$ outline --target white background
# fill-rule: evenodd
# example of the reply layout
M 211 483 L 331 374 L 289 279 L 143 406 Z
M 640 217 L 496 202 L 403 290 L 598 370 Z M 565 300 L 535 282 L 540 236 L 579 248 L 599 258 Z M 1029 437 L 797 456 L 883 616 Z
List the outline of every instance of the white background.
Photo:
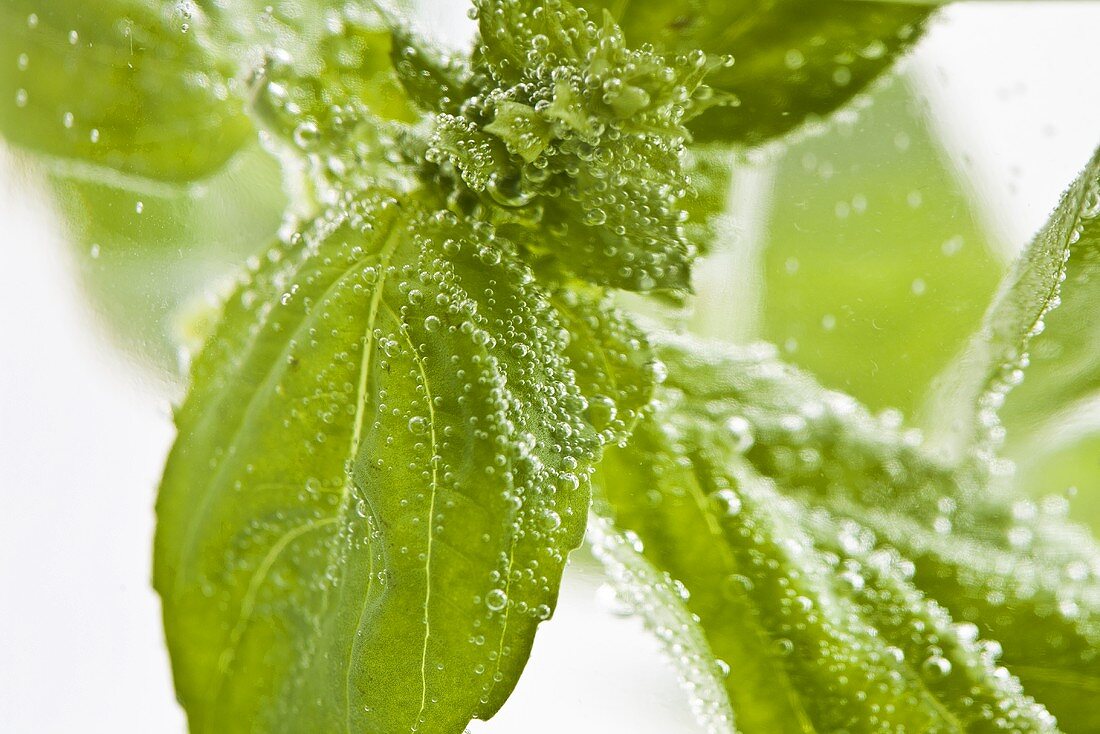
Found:
M 11 154 L 0 153 L 0 474 L 0 730 L 17 734 L 184 732 L 184 718 L 175 703 L 159 623 L 159 604 L 149 585 L 154 493 L 160 466 L 172 438 L 168 400 L 156 381 L 112 349 L 79 293 L 61 231 L 37 181 L 15 168 Z M 933 101 L 935 120 L 984 208 L 985 220 L 1011 251 L 1026 240 L 1100 140 L 1100 86 L 1096 78 L 1096 46 L 1100 33 L 1100 4 L 1088 2 L 980 3 L 948 9 L 908 67 Z M 615 617 L 595 600 L 599 579 L 569 574 L 560 609 L 537 640 L 533 660 L 516 693 L 493 722 L 470 727 L 478 734 L 627 731 L 642 734 L 695 731 L 674 677 L 635 620 Z M 465 26 L 464 3 L 450 2 L 425 18 L 453 36 Z

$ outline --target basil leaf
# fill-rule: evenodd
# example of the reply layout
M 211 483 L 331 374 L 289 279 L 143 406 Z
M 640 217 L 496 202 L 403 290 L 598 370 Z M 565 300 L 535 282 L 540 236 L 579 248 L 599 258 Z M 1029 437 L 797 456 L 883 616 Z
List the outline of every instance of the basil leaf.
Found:
M 287 58 L 277 54 L 269 55 L 261 69 L 255 96 L 257 112 L 274 130 L 302 152 L 336 154 L 339 149 L 379 134 L 360 127 L 380 126 L 389 121 L 413 122 L 420 118 L 410 103 L 392 62 L 395 38 L 379 19 L 360 19 L 351 14 L 338 17 L 301 58 Z
M 873 416 L 847 396 L 820 388 L 810 377 L 777 361 L 773 349 L 717 347 L 682 338 L 657 340 L 657 354 L 669 364 L 668 388 L 690 400 L 690 415 L 712 427 L 726 427 L 723 442 L 810 511 L 799 525 L 811 533 L 818 548 L 842 558 L 858 549 L 899 553 L 912 568 L 914 586 L 947 608 L 967 636 L 977 633 L 997 643 L 990 651 L 1003 651 L 999 661 L 1022 680 L 1027 691 L 1045 705 L 1067 731 L 1089 731 L 1098 723 L 1088 697 L 1100 675 L 1100 548 L 1088 532 L 1064 518 L 1064 502 L 1047 501 L 1038 506 L 1006 491 L 985 463 L 971 460 L 958 465 L 946 465 L 930 454 L 917 432 L 902 426 L 899 414 Z
M 564 352 L 577 376 L 578 385 L 586 400 L 585 420 L 598 431 L 604 444 L 625 443 L 650 402 L 663 368 L 652 351 L 646 337 L 622 312 L 615 308 L 610 297 L 590 292 L 580 288 L 562 288 L 554 294 L 553 301 L 569 334 L 569 342 Z
M 740 348 L 683 337 L 664 337 L 655 343 L 657 354 L 668 366 L 667 387 L 688 394 L 706 408 L 701 413 L 728 432 L 728 440 L 741 451 L 756 471 L 814 501 L 840 496 L 867 507 L 891 507 L 897 512 L 931 523 L 943 513 L 936 507 L 945 496 L 959 502 L 980 492 L 981 471 L 962 471 L 928 457 L 920 442 L 920 433 L 904 428 L 900 414 L 890 411 L 874 416 L 848 395 L 822 388 L 811 376 L 778 360 L 776 348 L 763 344 Z
M 1060 303 L 1062 282 L 1067 276 L 1067 262 L 1084 269 L 1082 273 L 1087 282 L 1093 256 L 1089 254 L 1096 236 L 1094 220 L 1100 209 L 1100 155 L 1099 151 L 1063 197 L 1051 218 L 1028 247 L 1002 284 L 980 327 L 965 351 L 944 376 L 930 412 L 943 434 L 942 441 L 947 449 L 957 452 L 974 442 L 1000 442 L 1004 436 L 998 413 L 1008 391 L 1023 378 L 1033 337 L 1043 331 L 1047 314 Z M 1079 373 L 1063 377 L 1051 375 L 1059 362 L 1048 359 L 1048 367 L 1035 380 L 1052 392 L 1041 398 L 1057 400 L 1057 390 L 1087 388 L 1074 382 Z M 1074 305 L 1079 314 L 1082 308 L 1091 316 L 1088 304 Z M 1088 299 L 1088 290 L 1073 296 Z M 1086 225 L 1089 229 L 1088 237 L 1081 240 Z M 1044 408 L 1058 408 L 1059 404 L 1040 405 Z M 1082 324 L 1075 324 L 1072 329 L 1084 328 Z M 1072 259 L 1075 251 L 1079 251 L 1079 258 Z
M 467 224 L 418 200 L 377 195 L 347 200 L 289 243 L 277 245 L 226 305 L 221 326 L 195 363 L 190 396 L 177 414 L 179 436 L 168 461 L 158 502 L 155 584 L 162 597 L 178 692 L 196 732 L 339 730 L 460 732 L 472 716 L 487 718 L 505 701 L 527 659 L 536 626 L 552 614 L 565 557 L 581 541 L 588 508 L 588 471 L 598 448 L 595 432 L 581 421 L 583 402 L 565 357 L 562 333 L 552 308 L 508 243 L 483 224 Z
M 912 80 L 904 77 L 870 95 L 874 101 L 853 122 L 831 126 L 828 132 L 790 145 L 776 163 L 775 188 L 768 199 L 767 242 L 757 257 L 763 276 L 759 338 L 779 345 L 785 359 L 812 373 L 819 382 L 851 395 L 872 409 L 896 408 L 908 414 L 920 406 L 929 385 L 968 341 L 1002 275 L 1003 265 L 994 254 L 998 246 L 982 228 L 968 194 L 923 112 Z M 714 314 L 715 325 L 726 319 L 720 310 Z
M 688 124 L 696 140 L 756 145 L 783 134 L 808 121 L 820 119 L 845 104 L 891 65 L 918 37 L 931 9 L 903 3 L 825 2 L 818 0 L 728 0 L 720 4 L 701 0 L 581 0 L 582 7 L 610 11 L 632 44 L 653 43 L 659 52 L 680 53 L 701 49 L 712 56 L 733 56 L 735 63 L 722 65 L 707 76 L 707 83 L 719 97 Z
M 944 605 L 965 627 L 967 635 L 979 634 L 997 642 L 991 649 L 999 654 L 999 662 L 1019 678 L 1028 693 L 1042 703 L 1057 719 L 1064 732 L 1093 731 L 1100 725 L 1100 715 L 1091 702 L 1100 687 L 1100 568 L 1100 550 L 1089 532 L 1066 521 L 1058 504 L 1036 507 L 1021 499 L 1014 507 L 1015 515 L 999 537 L 979 539 L 914 522 L 887 509 L 871 510 L 849 506 L 838 508 L 846 517 L 857 521 L 879 545 L 900 549 L 912 564 L 914 584 Z M 838 547 L 835 537 L 827 546 Z
M 524 0 L 480 0 L 475 4 L 481 34 L 471 69 L 480 89 L 457 114 L 440 112 L 427 156 L 440 182 L 459 190 L 455 200 L 496 220 L 514 224 L 513 237 L 540 256 L 553 254 L 570 274 L 596 284 L 637 291 L 687 289 L 691 253 L 684 227 L 688 180 L 684 170 L 684 106 L 698 94 L 707 66 L 703 54 L 663 58 L 646 49 L 629 48 L 617 26 L 608 20 L 599 27 L 567 1 L 548 6 Z
M 641 550 L 642 544 L 636 535 L 619 532 L 604 514 L 594 514 L 589 521 L 587 540 L 611 581 L 618 601 L 632 614 L 639 616 L 648 631 L 659 639 L 668 658 L 678 672 L 681 684 L 690 697 L 692 708 L 697 720 L 709 734 L 735 734 L 734 717 L 724 686 L 724 679 L 730 672 L 725 663 L 714 657 L 698 618 L 686 607 L 684 587 L 666 573 L 662 574 L 647 561 Z
M 1029 344 L 1026 378 L 1012 393 L 1001 412 L 1010 441 L 1017 430 L 1025 440 L 1029 433 L 1043 426 L 1046 419 L 1073 408 L 1075 404 L 1097 393 L 1100 389 L 1100 326 L 1095 316 L 1100 310 L 1100 172 L 1100 163 L 1094 162 L 1083 176 L 1091 181 L 1078 210 L 1078 220 L 1066 243 L 1068 253 L 1057 294 L 1058 306 L 1043 315 L 1044 329 Z M 1063 206 L 1071 204 L 1072 190 Z M 1043 246 L 1038 239 L 1031 249 Z
M 810 525 L 806 506 L 782 495 L 743 462 L 737 441 L 705 415 L 704 405 L 673 389 L 662 391 L 650 420 L 640 425 L 627 449 L 610 450 L 598 469 L 597 484 L 610 500 L 617 523 L 639 535 L 651 562 L 685 584 L 690 594 L 689 606 L 700 618 L 713 652 L 731 666 L 727 688 L 741 732 L 860 730 L 879 727 L 917 731 L 1057 731 L 1053 717 L 1023 693 L 1017 680 L 997 670 L 992 653 L 954 625 L 941 606 L 923 596 L 911 583 L 907 563 L 895 553 L 847 544 L 843 555 L 828 552 L 803 530 Z M 841 523 L 830 523 L 839 538 L 851 533 Z
M 1085 200 L 1076 243 L 1071 244 L 1058 297 L 1061 303 L 1043 316 L 1044 330 L 1028 344 L 1028 364 L 1023 382 L 1013 389 L 999 413 L 1006 433 L 1005 454 L 1018 465 L 1016 485 L 1034 494 L 1065 488 L 1086 488 L 1095 484 L 1100 426 L 1100 368 L 1100 325 L 1094 315 L 1100 310 L 1100 224 L 1095 216 L 1100 206 L 1100 195 L 1095 185 Z M 1083 491 L 1070 506 L 1071 515 L 1096 527 L 1095 493 Z
M 47 4 L 26 0 L 13 0 L 0 7 L 0 48 L 5 49 L 0 77 L 0 132 L 11 142 L 48 155 L 162 181 L 183 182 L 207 176 L 221 167 L 253 133 L 242 102 L 227 85 L 225 65 L 201 39 L 206 29 L 205 17 L 195 9 L 182 11 L 180 6 L 128 0 L 88 3 L 65 0 Z

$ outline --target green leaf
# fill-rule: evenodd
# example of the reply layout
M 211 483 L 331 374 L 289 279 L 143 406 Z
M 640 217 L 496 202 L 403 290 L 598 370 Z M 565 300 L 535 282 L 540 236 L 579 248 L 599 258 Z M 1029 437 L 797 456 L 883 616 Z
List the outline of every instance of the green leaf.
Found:
M 460 732 L 471 717 L 488 718 L 503 704 L 527 659 L 536 626 L 551 615 L 566 554 L 581 541 L 588 508 L 588 473 L 599 446 L 594 431 L 581 420 L 583 401 L 564 355 L 564 336 L 551 306 L 507 242 L 483 224 L 468 224 L 415 199 L 380 195 L 350 200 L 271 252 L 227 304 L 221 326 L 195 363 L 190 396 L 176 415 L 179 435 L 168 461 L 158 502 L 155 584 L 162 597 L 178 692 L 196 732 L 309 731 Z
M 641 542 L 636 535 L 619 532 L 603 514 L 592 514 L 586 538 L 611 581 L 618 601 L 629 613 L 639 617 L 648 631 L 659 639 L 668 658 L 679 674 L 681 685 L 688 694 L 695 717 L 709 734 L 735 734 L 734 717 L 724 685 L 724 679 L 730 670 L 713 656 L 698 618 L 686 607 L 684 587 L 666 573 L 662 574 L 647 561 L 641 550 Z
M 592 11 L 608 9 L 633 44 L 652 43 L 660 53 L 682 53 L 700 48 L 714 57 L 734 56 L 733 65 L 724 64 L 707 76 L 707 82 L 719 98 L 688 125 L 697 141 L 711 140 L 756 145 L 788 132 L 805 122 L 820 119 L 848 102 L 886 69 L 918 38 L 931 9 L 901 3 L 833 2 L 818 0 L 729 0 L 719 3 L 696 0 L 581 0 L 580 4 Z
M 301 57 L 288 57 L 271 53 L 260 70 L 262 89 L 255 92 L 259 114 L 292 144 L 306 152 L 315 152 L 326 144 L 333 152 L 364 132 L 355 128 L 365 124 L 381 125 L 384 121 L 414 122 L 420 118 L 406 94 L 393 63 L 396 40 L 380 19 L 370 16 L 362 18 L 351 10 L 331 22 Z
M 1059 305 L 1043 315 L 1044 330 L 1028 344 L 1028 365 L 1025 371 L 1026 378 L 1010 395 L 1001 413 L 1010 440 L 1018 437 L 1026 440 L 1033 431 L 1046 427 L 1057 429 L 1046 419 L 1064 417 L 1061 413 L 1072 412 L 1077 403 L 1090 400 L 1100 389 L 1100 321 L 1095 317 L 1100 311 L 1100 217 L 1100 156 L 1082 175 L 1091 182 L 1080 205 L 1078 222 L 1064 245 L 1068 252 L 1057 297 Z M 1073 206 L 1075 193 L 1071 191 L 1062 207 Z M 1037 242 L 1031 248 L 1049 247 Z
M 859 548 L 897 553 L 912 566 L 914 586 L 947 609 L 969 637 L 976 630 L 1003 652 L 1000 660 L 1058 720 L 1065 731 L 1092 731 L 1098 724 L 1090 698 L 1100 678 L 1100 550 L 1087 531 L 1065 520 L 1065 499 L 1049 498 L 1038 505 L 1005 491 L 992 468 L 979 460 L 948 466 L 932 456 L 917 432 L 904 426 L 895 412 L 874 417 L 848 396 L 821 388 L 810 377 L 777 361 L 773 349 L 719 347 L 691 340 L 665 338 L 656 342 L 658 356 L 670 366 L 666 387 L 688 404 L 691 417 L 707 426 L 728 451 L 735 451 L 783 492 L 811 511 L 798 524 L 810 534 L 818 548 L 841 558 Z
M 688 151 L 688 180 L 690 192 L 683 202 L 686 213 L 685 231 L 688 241 L 699 255 L 705 256 L 713 249 L 730 244 L 719 239 L 729 233 L 720 228 L 718 221 L 723 215 L 729 216 L 729 199 L 735 168 L 738 162 L 727 146 L 717 145 L 694 145 Z
M 998 412 L 1009 390 L 1023 379 L 1033 338 L 1043 331 L 1048 313 L 1059 304 L 1063 280 L 1068 277 L 1067 262 L 1073 262 L 1074 272 L 1087 283 L 1093 276 L 1096 232 L 1095 218 L 1100 210 L 1100 150 L 1063 197 L 1049 221 L 1030 244 L 1002 284 L 979 329 L 968 346 L 942 379 L 929 412 L 947 450 L 956 450 L 976 442 L 1000 442 L 1004 438 Z M 1090 383 L 1080 384 L 1082 363 L 1072 366 L 1075 356 L 1088 361 L 1090 352 L 1041 359 L 1045 364 L 1036 377 L 1038 409 L 1056 409 L 1066 404 L 1065 391 L 1088 390 Z M 1069 318 L 1088 316 L 1065 328 L 1065 335 L 1046 339 L 1055 353 L 1062 347 L 1053 340 L 1067 337 L 1088 350 L 1092 349 L 1087 330 L 1093 320 L 1089 289 L 1078 284 Z M 1058 374 L 1063 365 L 1068 372 Z M 1087 225 L 1088 237 L 1082 237 Z
M 887 509 L 840 508 L 847 517 L 874 531 L 867 536 L 882 546 L 901 548 L 914 569 L 913 583 L 948 608 L 955 618 L 971 626 L 966 631 L 995 641 L 1000 663 L 1018 677 L 1028 693 L 1042 703 L 1057 719 L 1063 732 L 1090 732 L 1100 727 L 1100 716 L 1092 702 L 1100 688 L 1100 552 L 1091 534 L 1065 520 L 1065 503 L 1049 500 L 1037 506 L 1022 500 L 1012 507 L 1014 515 L 1001 536 L 985 539 L 949 534 L 914 522 Z M 824 541 L 828 548 L 840 545 L 835 537 Z M 940 523 L 949 522 L 948 512 Z
M 0 8 L 0 132 L 8 141 L 51 156 L 113 169 L 145 178 L 177 182 L 197 179 L 218 170 L 253 133 L 242 103 L 226 82 L 226 66 L 203 40 L 207 19 L 198 10 L 183 12 L 180 5 L 127 0 L 87 3 L 68 0 L 45 4 L 31 0 L 10 0 Z
M 889 507 L 897 512 L 931 524 L 942 512 L 937 506 L 944 497 L 959 501 L 979 493 L 982 476 L 978 469 L 962 471 L 932 459 L 922 449 L 920 433 L 902 425 L 902 416 L 894 410 L 873 415 L 847 394 L 824 389 L 809 375 L 780 361 L 775 347 L 761 343 L 750 347 L 732 347 L 689 338 L 665 336 L 657 342 L 657 354 L 668 366 L 667 387 L 684 392 L 706 406 L 705 416 L 728 432 L 728 440 L 739 449 L 758 472 L 816 502 L 839 496 L 867 507 Z
M 945 611 L 911 585 L 908 563 L 892 551 L 871 549 L 854 542 L 842 544 L 843 554 L 825 551 L 806 531 L 810 513 L 804 505 L 784 496 L 743 462 L 737 438 L 706 414 L 704 401 L 697 402 L 674 388 L 662 391 L 650 420 L 640 425 L 627 449 L 610 450 L 598 469 L 597 484 L 609 499 L 617 524 L 638 534 L 650 561 L 683 583 L 690 594 L 689 608 L 699 616 L 714 654 L 729 664 L 728 690 L 740 732 L 804 732 L 878 729 L 916 731 L 1057 731 L 1053 717 L 1023 693 L 1017 680 L 997 670 L 992 652 L 953 623 Z M 829 522 L 838 537 L 846 537 L 844 524 Z
M 757 256 L 762 275 L 759 338 L 779 344 L 785 359 L 812 373 L 824 385 L 843 391 L 875 410 L 891 407 L 909 413 L 920 406 L 929 385 L 970 337 L 1004 273 L 997 240 L 984 230 L 964 183 L 950 165 L 950 154 L 942 148 L 914 79 L 903 76 L 869 95 L 873 102 L 850 123 L 832 125 L 827 133 L 790 145 L 776 162 L 774 190 L 767 200 L 766 240 Z M 725 313 L 714 313 L 715 335 Z
M 586 421 L 598 431 L 603 444 L 625 443 L 650 402 L 664 368 L 651 349 L 646 337 L 624 314 L 614 307 L 610 298 L 577 287 L 561 289 L 554 293 L 552 300 L 569 335 L 568 344 L 564 352 L 577 376 L 578 386 L 587 403 L 585 411 Z
M 663 58 L 646 49 L 628 48 L 618 27 L 605 16 L 603 25 L 596 25 L 567 1 L 548 6 L 523 0 L 480 0 L 477 4 L 480 34 L 471 69 L 478 88 L 461 110 L 441 112 L 426 155 L 440 186 L 454 190 L 456 206 L 512 227 L 511 236 L 539 256 L 555 255 L 564 270 L 589 282 L 631 290 L 687 290 L 691 252 L 684 227 L 689 184 L 684 168 L 685 108 L 701 90 L 700 83 L 708 67 L 702 53 Z

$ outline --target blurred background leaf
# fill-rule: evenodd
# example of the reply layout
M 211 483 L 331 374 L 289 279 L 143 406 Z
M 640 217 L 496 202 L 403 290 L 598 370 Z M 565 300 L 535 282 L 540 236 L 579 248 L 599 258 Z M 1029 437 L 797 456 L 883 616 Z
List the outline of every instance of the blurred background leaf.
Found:
M 159 4 L 130 0 L 104 0 L 91 3 L 73 0 L 43 3 L 32 0 L 7 0 L 0 8 L 0 134 L 18 145 L 80 165 L 108 168 L 139 177 L 178 182 L 193 180 L 214 173 L 254 134 L 242 102 L 225 80 L 231 70 L 202 40 L 206 19 L 183 4 Z
M 931 130 L 925 104 L 903 76 L 873 92 L 873 103 L 856 116 L 846 115 L 821 134 L 785 148 L 773 162 L 755 166 L 758 171 L 773 165 L 773 183 L 758 187 L 757 201 L 741 201 L 731 223 L 736 230 L 762 206 L 770 213 L 731 243 L 741 250 L 736 262 L 749 273 L 731 275 L 740 290 L 757 289 L 755 310 L 732 314 L 717 300 L 692 322 L 694 330 L 721 337 L 721 325 L 747 319 L 753 327 L 734 326 L 741 339 L 756 338 L 778 343 L 786 359 L 816 374 L 824 384 L 855 396 L 873 409 L 895 408 L 908 412 L 918 405 L 929 382 L 945 366 L 978 323 L 1003 269 L 995 244 L 976 218 L 968 192 Z M 730 246 L 716 248 L 716 257 Z
M 171 380 L 178 378 L 181 352 L 197 337 L 204 315 L 217 314 L 219 287 L 269 244 L 278 229 L 286 203 L 279 162 L 255 144 L 245 149 L 218 174 L 202 182 L 185 187 L 153 186 L 131 188 L 53 173 L 47 177 L 58 207 L 64 217 L 81 279 L 91 303 L 121 346 Z

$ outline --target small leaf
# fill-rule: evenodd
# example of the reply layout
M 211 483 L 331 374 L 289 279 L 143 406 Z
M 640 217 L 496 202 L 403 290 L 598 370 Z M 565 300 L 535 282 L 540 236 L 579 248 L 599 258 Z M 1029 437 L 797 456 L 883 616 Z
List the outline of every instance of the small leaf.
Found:
M 551 126 L 549 121 L 540 117 L 532 107 L 515 102 L 503 101 L 498 105 L 494 121 L 483 129 L 502 139 L 512 154 L 520 156 L 526 163 L 533 163 L 547 149 L 552 137 Z
M 438 166 L 437 181 L 445 188 L 456 188 L 455 203 L 492 221 L 512 225 L 512 237 L 540 257 L 553 254 L 570 274 L 593 283 L 636 291 L 688 289 L 691 252 L 686 236 L 684 201 L 690 193 L 684 166 L 684 104 L 698 92 L 708 64 L 701 53 L 663 58 L 646 49 L 628 48 L 617 26 L 606 17 L 602 26 L 591 22 L 568 1 L 547 6 L 522 0 L 478 0 L 477 6 L 480 34 L 470 70 L 478 87 L 459 111 L 440 113 L 426 158 Z
M 1059 304 L 1062 282 L 1067 276 L 1067 263 L 1072 261 L 1087 281 L 1090 277 L 1094 255 L 1088 254 L 1096 238 L 1094 222 L 1100 208 L 1100 155 L 1099 151 L 1067 191 L 1050 219 L 1028 247 L 1002 284 L 979 329 L 964 352 L 941 380 L 941 387 L 929 412 L 940 431 L 945 449 L 956 453 L 972 443 L 999 442 L 1004 438 L 998 412 L 1009 390 L 1022 379 L 1028 362 L 1032 339 L 1044 330 L 1046 315 Z M 1051 375 L 1049 367 L 1046 374 L 1037 376 L 1045 389 L 1066 390 L 1067 379 Z M 1088 303 L 1073 306 L 1076 312 L 1093 316 Z M 1086 225 L 1090 228 L 1087 237 L 1081 239 Z M 1085 325 L 1078 322 L 1068 329 L 1078 329 Z M 1042 406 L 1056 409 L 1065 403 Z M 1088 300 L 1088 292 L 1081 292 L 1080 297 Z M 1079 250 L 1079 258 L 1073 259 L 1074 252 Z
M 178 692 L 195 732 L 310 731 L 461 732 L 471 717 L 491 717 L 512 689 L 527 658 L 536 626 L 551 615 L 566 555 L 581 541 L 588 508 L 588 471 L 598 448 L 595 432 L 580 420 L 583 402 L 564 355 L 562 333 L 552 308 L 508 244 L 484 224 L 468 225 L 415 199 L 378 196 L 351 200 L 270 253 L 226 305 L 222 325 L 195 363 L 190 396 L 177 415 L 179 436 L 168 461 L 158 502 L 155 584 L 162 597 Z
M 733 56 L 733 64 L 724 64 L 707 76 L 707 84 L 721 97 L 688 124 L 696 139 L 755 145 L 786 133 L 809 120 L 821 119 L 849 101 L 881 73 L 916 40 L 931 9 L 903 3 L 827 2 L 820 0 L 778 0 L 764 4 L 751 0 L 728 0 L 720 4 L 692 0 L 581 0 L 580 4 L 590 10 L 609 9 L 632 44 L 653 43 L 659 52 L 680 53 L 700 49 L 715 57 Z
M 1100 391 L 1100 320 L 1096 316 L 1100 311 L 1100 180 L 1100 165 L 1091 166 L 1092 183 L 1081 204 L 1080 221 L 1070 236 L 1069 255 L 1064 267 L 1064 281 L 1059 285 L 1057 301 L 1061 304 L 1043 316 L 1044 330 L 1028 344 L 1028 365 L 1025 370 L 1025 379 L 1010 395 L 1001 413 L 1010 440 L 1029 438 L 1029 434 L 1046 425 L 1057 431 L 1056 425 L 1047 424 L 1045 419 L 1066 417 L 1058 414 L 1071 412 L 1078 402 L 1087 401 Z M 1042 450 L 1042 444 L 1031 446 L 1036 451 Z
M 12 0 L 0 8 L 0 132 L 12 142 L 55 157 L 116 169 L 136 176 L 174 182 L 188 181 L 208 175 L 220 168 L 253 133 L 242 102 L 227 85 L 225 65 L 202 40 L 207 20 L 193 5 L 184 13 L 181 5 L 148 3 L 129 0 L 90 3 L 67 0 L 45 4 L 31 0 Z
M 408 95 L 393 65 L 394 37 L 379 17 L 359 12 L 357 6 L 349 5 L 341 12 L 333 11 L 321 28 L 315 29 L 309 46 L 293 57 L 281 47 L 269 48 L 262 63 L 250 71 L 251 110 L 266 132 L 278 138 L 283 151 L 297 155 L 300 161 L 287 170 L 307 173 L 305 193 L 320 202 L 334 202 L 343 192 L 369 189 L 373 187 L 408 188 L 412 185 L 411 162 L 422 163 L 424 144 L 418 138 L 411 144 L 410 125 L 421 120 L 422 114 Z M 316 212 L 312 202 L 298 201 L 300 211 Z

